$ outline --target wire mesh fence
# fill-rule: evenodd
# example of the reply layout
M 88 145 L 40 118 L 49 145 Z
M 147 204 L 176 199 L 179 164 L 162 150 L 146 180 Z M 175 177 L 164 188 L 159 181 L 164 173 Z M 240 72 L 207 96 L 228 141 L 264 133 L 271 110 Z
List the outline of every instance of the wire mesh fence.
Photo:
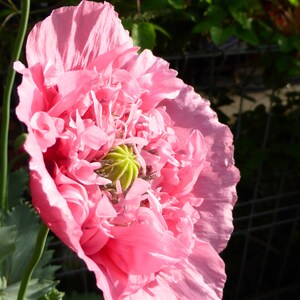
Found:
M 230 123 L 235 139 L 237 165 L 240 169 L 242 178 L 238 188 L 239 199 L 233 212 L 235 229 L 227 247 L 222 254 L 226 264 L 227 280 L 224 292 L 224 300 L 240 299 L 285 300 L 300 299 L 300 184 L 300 165 L 299 156 L 300 148 L 299 119 L 300 88 L 297 92 L 297 80 L 291 78 L 290 89 L 266 89 L 260 67 L 260 58 L 267 53 L 274 52 L 276 48 L 249 49 L 241 47 L 232 47 L 228 49 L 168 57 L 172 67 L 178 70 L 179 76 L 192 85 L 204 96 L 210 99 L 213 107 L 218 113 L 221 121 Z M 79 291 L 91 291 L 95 282 L 92 274 L 89 274 L 83 264 L 68 250 L 58 242 L 53 242 L 49 245 L 56 249 L 56 256 L 53 262 L 62 265 L 56 275 L 65 291 L 76 286 Z

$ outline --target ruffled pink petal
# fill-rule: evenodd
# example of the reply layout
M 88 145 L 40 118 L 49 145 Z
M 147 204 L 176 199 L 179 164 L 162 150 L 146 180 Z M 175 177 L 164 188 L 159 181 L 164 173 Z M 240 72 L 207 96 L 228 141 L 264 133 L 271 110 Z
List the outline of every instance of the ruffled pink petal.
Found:
M 94 171 L 100 168 L 100 163 L 89 163 L 88 161 L 84 160 L 80 160 L 73 163 L 69 168 L 69 173 L 76 179 L 80 182 L 86 185 L 103 185 L 110 184 L 111 180 L 98 176 Z
M 81 136 L 81 138 L 84 144 L 88 147 L 95 150 L 99 149 L 102 146 L 107 142 L 107 136 L 105 132 L 98 127 L 93 125 L 94 126 L 87 127 Z
M 134 59 L 128 67 L 128 70 L 137 80 L 142 89 L 147 91 L 141 95 L 142 102 L 141 109 L 145 111 L 157 106 L 162 100 L 167 99 L 173 99 L 178 96 L 179 92 L 183 85 L 183 81 L 176 77 L 177 73 L 175 70 L 169 69 L 169 64 L 164 60 L 160 58 L 155 57 L 150 50 L 144 50 L 141 54 Z
M 184 259 L 187 255 L 186 249 L 170 232 L 166 230 L 164 225 L 159 221 L 151 210 L 146 208 L 140 208 L 137 212 L 136 217 L 136 221 L 128 227 L 115 227 L 110 230 L 115 238 L 109 240 L 103 249 L 90 257 L 99 265 L 105 266 L 107 275 L 112 282 L 114 287 L 111 292 L 115 295 L 115 299 L 122 299 L 121 295 L 124 296 L 137 291 L 141 286 L 144 280 L 154 279 L 154 273 L 159 271 L 163 267 L 167 268 Z M 140 281 L 138 285 L 136 281 Z
M 83 229 L 83 233 L 81 241 L 80 241 L 86 255 L 90 256 L 100 251 L 107 243 L 110 237 L 110 236 L 103 226 L 101 226 L 101 224 L 96 225 L 98 226 L 92 227 L 88 227 Z M 101 285 L 99 285 L 99 288 L 101 288 Z
M 76 107 L 78 110 L 82 108 L 82 106 L 86 109 L 84 102 L 86 96 L 91 90 L 91 89 L 99 84 L 99 75 L 95 72 L 84 70 L 68 72 L 58 78 L 57 82 L 59 93 L 58 97 L 55 103 L 48 108 L 48 113 L 52 116 L 59 116 L 63 113 L 70 111 Z
M 168 269 L 157 274 L 155 280 L 146 285 L 136 293 L 124 299 L 129 300 L 137 300 L 141 299 L 150 300 L 154 299 L 167 300 L 189 300 L 194 299 L 217 300 L 222 299 L 223 289 L 225 283 L 226 277 L 224 270 L 224 264 L 214 249 L 208 244 L 196 240 L 193 253 L 191 254 L 186 262 L 178 264 L 173 268 Z
M 94 70 L 99 71 L 97 72 L 104 71 L 108 72 L 116 68 L 122 68 L 138 51 L 138 47 L 132 47 L 132 42 L 130 38 L 128 41 L 123 44 L 112 49 L 96 57 L 87 67 L 87 69 Z
M 163 191 L 168 191 L 169 194 L 175 196 L 179 198 L 190 193 L 198 179 L 200 173 L 203 167 L 205 160 L 207 151 L 204 139 L 199 130 L 193 130 L 190 134 L 185 137 L 185 140 L 180 140 L 180 149 L 185 149 L 185 155 L 181 157 L 181 164 L 180 168 L 172 165 L 162 170 L 162 174 L 164 178 L 162 183 Z
M 84 189 L 82 185 L 78 184 L 77 182 L 62 174 L 56 166 L 55 171 L 55 182 L 57 189 L 61 195 L 66 201 L 71 212 L 76 222 L 81 226 L 87 218 L 89 213 L 88 199 L 88 195 L 86 190 Z
M 110 290 L 114 287 L 109 283 L 104 271 L 91 259 L 84 252 L 80 243 L 81 238 L 83 234 L 81 227 L 77 222 L 68 206 L 66 201 L 57 189 L 56 184 L 44 165 L 42 153 L 34 136 L 30 132 L 24 146 L 26 150 L 31 156 L 29 168 L 30 168 L 30 182 L 32 197 L 32 201 L 34 206 L 39 213 L 44 222 L 65 244 L 76 252 L 80 258 L 84 260 L 87 265 L 89 270 L 94 272 L 96 276 L 99 288 L 102 289 L 108 300 L 113 300 Z
M 120 201 L 120 204 L 123 206 L 126 213 L 133 213 L 140 207 L 142 196 L 145 192 L 146 193 L 150 186 L 150 184 L 146 181 L 142 179 L 138 178 L 137 178 L 127 193 L 123 201 Z
M 54 10 L 50 16 L 35 26 L 28 37 L 26 49 L 26 55 L 29 68 L 40 62 L 44 68 L 48 62 L 55 66 L 59 73 L 68 70 L 84 68 L 93 60 L 98 56 L 119 46 L 131 40 L 127 31 L 125 31 L 112 6 L 108 3 L 99 3 L 88 1 L 82 1 L 78 6 L 64 7 Z
M 193 299 L 218 300 L 222 299 L 223 289 L 226 278 L 224 271 L 224 264 L 216 252 L 214 252 L 210 245 L 207 245 L 208 250 L 201 246 L 202 254 L 197 256 L 198 261 L 194 261 L 190 256 L 188 264 L 179 266 L 174 272 L 170 272 L 174 277 L 166 276 L 162 277 L 162 284 L 167 284 L 176 296 L 176 299 L 188 300 Z
M 217 116 L 211 109 L 207 100 L 203 100 L 199 95 L 195 93 L 192 87 L 186 85 L 181 91 L 180 95 L 173 101 L 165 102 L 169 114 L 172 120 L 176 134 L 180 140 L 184 140 L 187 135 L 194 129 L 198 129 L 202 134 L 204 138 L 207 151 L 206 161 L 192 192 L 196 198 L 204 198 L 203 202 L 198 209 L 200 216 L 200 220 L 195 224 L 195 228 L 198 238 L 208 242 L 219 252 L 223 250 L 226 246 L 233 229 L 232 220 L 232 210 L 237 198 L 236 189 L 236 185 L 239 179 L 239 172 L 234 165 L 233 152 L 233 137 L 228 127 L 218 122 Z
M 59 236 L 60 239 L 75 251 L 80 247 L 79 241 L 82 234 L 80 226 L 75 220 L 69 207 L 68 206 L 66 201 L 59 192 L 53 179 L 44 165 L 42 153 L 33 134 L 29 134 L 26 142 L 24 146 L 27 152 L 30 154 L 31 158 L 29 167 L 30 169 L 30 182 L 33 204 L 43 220 L 54 233 Z
M 18 88 L 18 94 L 21 99 L 28 99 L 25 101 L 21 101 L 16 109 L 16 113 L 19 119 L 23 122 L 29 127 L 30 120 L 33 114 L 40 111 L 45 111 L 47 103 L 45 100 L 44 95 L 46 92 L 44 85 L 44 80 L 43 71 L 41 65 L 37 64 L 33 67 L 29 69 L 21 69 L 19 63 L 18 66 L 15 62 L 15 67 L 18 71 L 22 73 L 22 84 Z
M 32 117 L 30 121 L 30 125 L 33 130 L 42 152 L 44 152 L 50 147 L 55 144 L 56 140 L 59 136 L 63 129 L 64 123 L 65 122 L 61 119 L 55 118 L 51 118 L 47 113 L 43 112 L 36 112 Z

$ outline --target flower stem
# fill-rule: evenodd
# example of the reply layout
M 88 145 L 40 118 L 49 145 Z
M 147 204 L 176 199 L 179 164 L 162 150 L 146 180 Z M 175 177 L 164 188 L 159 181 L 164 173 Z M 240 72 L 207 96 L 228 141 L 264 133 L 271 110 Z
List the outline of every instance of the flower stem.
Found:
M 26 291 L 33 272 L 41 257 L 43 253 L 49 229 L 44 223 L 42 223 L 37 237 L 36 242 L 35 248 L 31 259 L 27 267 L 23 276 L 18 294 L 18 296 L 17 300 L 24 300 L 25 298 Z
M 2 118 L 0 138 L 0 179 L 0 208 L 5 212 L 8 208 L 7 198 L 8 168 L 8 134 L 9 128 L 10 110 L 10 106 L 11 94 L 14 81 L 15 77 L 15 72 L 12 65 L 14 61 L 18 60 L 20 55 L 23 43 L 27 28 L 29 14 L 30 8 L 30 0 L 21 0 L 21 18 L 17 36 L 11 59 L 11 64 L 8 71 L 7 80 L 4 89 L 2 111 Z

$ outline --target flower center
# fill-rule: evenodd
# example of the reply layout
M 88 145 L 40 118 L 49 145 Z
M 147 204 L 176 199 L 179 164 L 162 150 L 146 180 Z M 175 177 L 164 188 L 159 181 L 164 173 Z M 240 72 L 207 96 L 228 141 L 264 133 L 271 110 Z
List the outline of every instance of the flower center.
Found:
M 133 150 L 133 147 L 125 145 L 119 145 L 109 151 L 107 155 L 101 160 L 102 166 L 97 172 L 98 174 L 111 180 L 113 185 L 115 185 L 116 181 L 119 180 L 123 191 L 125 190 L 133 184 L 139 173 L 140 165 L 137 160 L 136 156 Z

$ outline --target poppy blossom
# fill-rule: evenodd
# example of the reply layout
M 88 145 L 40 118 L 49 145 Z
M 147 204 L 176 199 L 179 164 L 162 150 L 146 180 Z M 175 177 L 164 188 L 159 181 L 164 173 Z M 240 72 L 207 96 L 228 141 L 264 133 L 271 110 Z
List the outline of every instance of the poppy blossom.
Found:
M 13 67 L 24 76 L 18 90 L 20 102 L 17 108 L 17 116 L 28 128 L 28 137 L 24 147 L 29 154 L 30 182 L 33 204 L 43 220 L 52 231 L 85 262 L 89 270 L 95 273 L 97 285 L 103 292 L 105 299 L 221 299 L 226 276 L 223 262 L 218 253 L 224 249 L 232 231 L 232 209 L 236 199 L 236 185 L 240 174 L 234 165 L 232 135 L 228 127 L 219 123 L 207 100 L 202 99 L 191 87 L 183 83 L 165 60 L 155 57 L 149 49 L 139 53 L 110 3 L 83 1 L 77 6 L 63 7 L 53 11 L 51 15 L 34 27 L 28 37 L 26 48 L 27 67 L 17 61 Z

